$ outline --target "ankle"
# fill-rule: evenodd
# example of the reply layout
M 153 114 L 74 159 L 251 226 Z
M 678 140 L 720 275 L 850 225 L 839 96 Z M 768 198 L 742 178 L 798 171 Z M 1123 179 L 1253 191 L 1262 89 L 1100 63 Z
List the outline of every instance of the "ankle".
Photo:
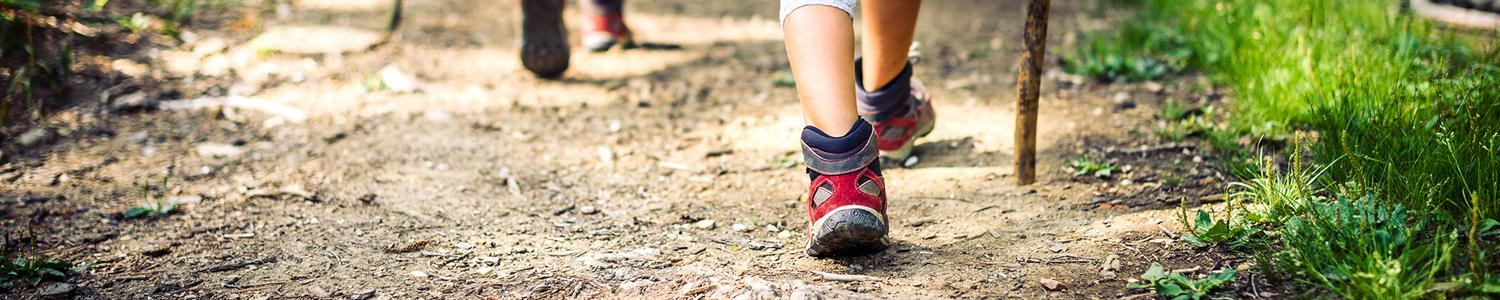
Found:
M 912 67 L 909 63 L 892 79 L 875 89 L 867 89 L 863 82 L 864 76 L 861 62 L 858 58 L 855 63 L 856 93 L 857 107 L 860 115 L 872 122 L 880 122 L 887 118 L 906 113 L 908 109 L 911 90 Z
M 852 128 L 845 134 L 839 137 L 834 137 L 813 126 L 804 127 L 801 138 L 804 160 L 810 175 L 814 178 L 820 175 L 838 175 L 854 172 L 869 166 L 877 161 L 878 155 L 873 126 L 863 120 L 856 120 Z

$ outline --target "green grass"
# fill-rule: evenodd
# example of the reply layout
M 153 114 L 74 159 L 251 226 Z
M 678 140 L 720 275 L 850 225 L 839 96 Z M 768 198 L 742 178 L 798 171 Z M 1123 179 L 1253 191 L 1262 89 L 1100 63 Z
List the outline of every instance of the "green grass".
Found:
M 1231 246 L 1257 258 L 1262 267 L 1345 298 L 1500 297 L 1500 256 L 1500 242 L 1486 233 L 1500 212 L 1500 68 L 1500 54 L 1494 46 L 1467 41 L 1402 11 L 1399 1 L 1181 0 L 1141 0 L 1138 14 L 1113 31 L 1092 34 L 1088 45 L 1065 56 L 1067 70 L 1110 80 L 1143 80 L 1187 70 L 1200 72 L 1231 92 L 1224 128 L 1215 128 L 1208 117 L 1205 137 L 1215 148 L 1240 149 L 1234 142 L 1242 137 L 1282 144 L 1293 136 L 1306 135 L 1311 161 L 1302 161 L 1304 145 L 1294 140 L 1284 165 L 1254 157 L 1239 149 L 1227 158 L 1228 164 L 1242 166 L 1229 209 L 1218 218 L 1187 220 L 1198 243 Z M 1163 137 L 1186 136 L 1184 125 L 1175 125 Z M 1153 64 L 1169 66 L 1162 73 L 1134 65 Z M 1181 108 L 1164 108 L 1163 117 L 1174 116 Z M 1243 240 L 1239 228 L 1256 233 Z
M 1073 176 L 1083 176 L 1092 175 L 1101 179 L 1108 178 L 1112 175 L 1116 168 L 1114 164 L 1107 162 L 1102 162 L 1096 161 L 1087 157 L 1080 157 L 1070 162 L 1070 165 L 1074 170 Z
M 1237 276 L 1236 270 L 1231 268 L 1212 273 L 1205 277 L 1197 279 L 1191 279 L 1179 272 L 1168 273 L 1160 263 L 1153 263 L 1146 272 L 1140 276 L 1141 281 L 1133 281 L 1127 284 L 1128 289 L 1149 289 L 1166 299 L 1181 300 L 1193 300 L 1209 298 L 1214 289 L 1234 281 Z

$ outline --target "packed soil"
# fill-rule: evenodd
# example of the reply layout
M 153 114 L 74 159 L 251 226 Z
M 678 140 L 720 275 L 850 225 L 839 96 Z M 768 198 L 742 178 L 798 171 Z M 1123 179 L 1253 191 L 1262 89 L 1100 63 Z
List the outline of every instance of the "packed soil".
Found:
M 81 298 L 338 298 L 371 299 L 446 298 L 1088 298 L 1153 297 L 1124 286 L 1154 262 L 1197 275 L 1228 268 L 1240 268 L 1241 278 L 1224 293 L 1247 298 L 1281 296 L 1247 262 L 1211 248 L 1193 248 L 1180 242 L 1179 210 L 1222 202 L 1226 177 L 1204 145 L 1163 141 L 1151 132 L 1159 126 L 1158 107 L 1168 97 L 1199 107 L 1228 101 L 1199 77 L 1137 84 L 1106 84 L 1057 72 L 1055 57 L 1078 43 L 1080 33 L 1105 28 L 1121 14 L 1088 2 L 1054 0 L 1039 128 L 1039 183 L 1018 187 L 1011 164 L 1016 69 L 1024 11 L 1022 1 L 927 1 L 916 32 L 922 56 L 914 71 L 935 96 L 938 124 L 931 136 L 919 141 L 916 165 L 886 169 L 894 247 L 871 255 L 823 259 L 804 256 L 806 174 L 799 164 L 797 134 L 803 125 L 794 87 L 779 81 L 788 71 L 774 3 L 729 1 L 630 1 L 627 21 L 647 47 L 598 53 L 574 51 L 572 67 L 561 81 L 538 80 L 520 68 L 516 50 L 520 16 L 515 1 L 408 1 L 398 35 L 372 48 L 343 54 L 260 53 L 233 64 L 250 66 L 214 77 L 199 69 L 176 75 L 155 55 L 137 59 L 169 84 L 140 86 L 150 102 L 224 96 L 287 105 L 305 118 L 234 105 L 173 109 L 79 106 L 48 118 L 57 138 L 34 147 L 7 146 L 0 182 L 7 245 L 91 266 L 66 281 L 13 285 L 5 298 L 39 298 L 54 293 Z M 260 29 L 290 25 L 335 25 L 380 30 L 391 12 L 385 2 L 297 1 L 285 8 L 236 7 L 194 32 L 198 40 L 215 37 L 240 46 Z M 150 199 L 169 199 L 181 205 L 169 215 L 125 219 L 121 213 Z M 1109 178 L 1074 176 L 1068 162 L 1082 156 L 1118 165 Z M 381 70 L 389 65 L 418 82 L 414 92 L 383 88 Z M 194 49 L 192 42 L 158 47 L 181 52 Z

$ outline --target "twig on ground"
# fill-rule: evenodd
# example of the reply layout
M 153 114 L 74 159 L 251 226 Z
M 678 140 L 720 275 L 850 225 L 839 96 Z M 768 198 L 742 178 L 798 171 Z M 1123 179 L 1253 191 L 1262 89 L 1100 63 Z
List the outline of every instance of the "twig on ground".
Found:
M 1190 268 L 1173 270 L 1168 273 L 1183 273 L 1185 274 L 1190 273 L 1194 273 L 1201 270 L 1203 268 L 1201 266 L 1197 266 Z
M 277 261 L 277 257 L 266 257 L 266 258 L 223 265 L 216 266 L 200 270 L 199 272 L 211 273 L 236 270 L 249 266 L 269 263 L 273 263 Z
M 1193 145 L 1179 144 L 1162 144 L 1164 145 L 1147 146 L 1143 146 L 1135 148 L 1110 151 L 1111 154 L 1124 154 L 1128 155 L 1135 154 L 1148 154 L 1158 152 L 1183 150 L 1184 149 L 1192 149 Z
M 869 281 L 880 281 L 885 278 L 863 275 L 845 274 L 825 273 L 827 272 L 812 271 L 812 272 L 820 275 L 823 280 L 848 282 Z
M 1159 223 L 1155 225 L 1168 237 L 1173 239 L 1177 239 L 1178 238 L 1177 234 L 1176 234 L 1169 229 Z
M 520 200 L 525 201 L 527 200 L 526 196 L 521 192 L 519 185 L 519 181 L 513 176 L 508 175 L 505 179 L 509 191 L 512 195 Z
M 1063 255 L 1055 257 L 1050 258 L 1044 263 L 1048 264 L 1067 263 L 1092 263 L 1098 260 L 1092 258 L 1075 256 L 1071 255 Z
M 222 285 L 226 288 L 235 289 L 242 289 L 263 287 L 272 285 L 276 285 L 285 284 L 289 281 L 272 281 L 270 282 L 266 282 L 250 284 L 238 285 L 232 282 Z
M 915 199 L 938 200 L 942 200 L 955 201 L 967 203 L 972 203 L 972 201 L 964 199 L 957 198 L 951 197 L 940 197 L 922 196 L 912 197 Z
M 1252 288 L 1252 296 L 1257 299 L 1261 298 L 1257 285 L 1255 281 L 1255 274 L 1251 272 L 1250 276 L 1249 281 Z
M 1142 255 L 1142 254 L 1138 249 L 1123 242 L 1121 242 L 1120 245 L 1125 248 L 1129 250 L 1130 250 L 1138 255 Z

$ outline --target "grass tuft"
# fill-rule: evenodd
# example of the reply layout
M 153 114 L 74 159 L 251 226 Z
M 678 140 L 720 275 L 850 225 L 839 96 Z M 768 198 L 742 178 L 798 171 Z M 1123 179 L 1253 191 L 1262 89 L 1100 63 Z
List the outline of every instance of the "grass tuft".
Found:
M 1211 117 L 1201 124 L 1182 124 L 1188 120 L 1172 102 L 1161 113 L 1168 125 L 1157 133 L 1168 139 L 1186 138 L 1192 130 L 1203 130 L 1210 144 L 1233 155 L 1228 162 L 1243 179 L 1234 185 L 1229 208 L 1217 220 L 1207 211 L 1183 222 L 1191 226 L 1194 245 L 1226 245 L 1255 256 L 1262 266 L 1344 298 L 1497 297 L 1500 289 L 1500 243 L 1489 233 L 1500 211 L 1500 47 L 1463 38 L 1407 13 L 1398 0 L 1347 1 L 1143 0 L 1138 14 L 1114 31 L 1094 34 L 1088 45 L 1065 57 L 1067 70 L 1109 80 L 1137 81 L 1189 70 L 1203 73 L 1216 84 L 1234 92 L 1220 129 Z M 1240 141 L 1247 139 L 1277 144 L 1296 136 L 1307 136 L 1306 145 L 1294 140 L 1284 163 L 1248 155 Z M 1139 65 L 1161 65 L 1161 73 Z

